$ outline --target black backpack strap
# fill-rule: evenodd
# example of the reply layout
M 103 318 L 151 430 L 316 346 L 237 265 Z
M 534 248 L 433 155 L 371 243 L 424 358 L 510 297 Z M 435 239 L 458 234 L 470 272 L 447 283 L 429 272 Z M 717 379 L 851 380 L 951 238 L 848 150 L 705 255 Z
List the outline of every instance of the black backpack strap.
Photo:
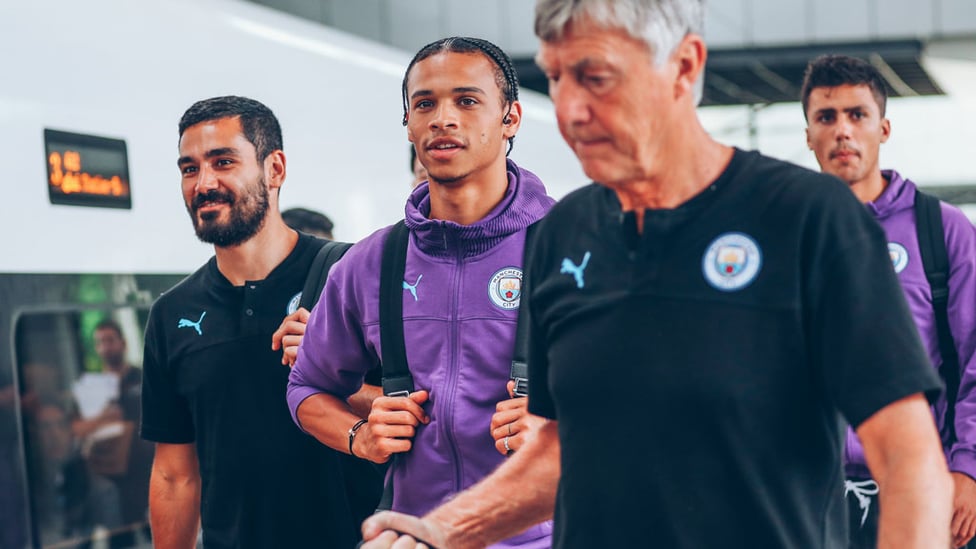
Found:
M 414 386 L 407 362 L 403 328 L 403 286 L 407 248 L 409 241 L 409 231 L 401 220 L 393 226 L 384 244 L 381 268 L 380 301 L 380 330 L 382 351 L 383 391 L 385 396 L 406 396 L 414 391 Z
M 414 391 L 413 379 L 407 363 L 403 326 L 403 288 L 407 248 L 409 244 L 409 232 L 403 220 L 392 227 L 384 244 L 381 264 L 380 297 L 380 329 L 382 353 L 381 361 L 383 394 L 387 396 L 406 396 Z M 393 475 L 391 470 L 387 478 L 382 496 L 377 507 L 377 511 L 391 510 L 393 501 Z M 398 456 L 394 455 L 390 465 L 394 464 Z
M 301 295 L 299 306 L 310 311 L 318 300 L 324 287 L 330 269 L 346 252 L 353 245 L 350 243 L 338 242 L 321 239 L 316 239 L 321 241 L 321 245 L 309 269 Z
M 384 470 L 367 461 L 336 451 L 340 471 L 342 475 L 347 502 L 355 520 L 360 521 L 369 516 L 375 509 L 376 502 L 382 495 L 384 476 Z M 332 266 L 352 247 L 352 243 L 338 242 L 316 238 L 314 243 L 320 246 L 310 266 L 303 288 L 299 306 L 311 311 L 319 299 Z
M 530 238 L 537 223 L 527 226 L 522 265 L 523 277 L 516 330 L 515 346 L 510 371 L 510 379 L 515 381 L 514 396 L 528 396 L 529 385 L 527 360 L 528 348 L 528 321 L 527 317 L 528 297 L 525 284 L 525 268 L 527 264 Z
M 943 439 L 951 444 L 957 440 L 955 426 L 955 407 L 958 396 L 960 382 L 959 359 L 951 332 L 947 312 L 949 291 L 948 286 L 949 264 L 945 241 L 940 202 L 937 198 L 917 190 L 915 201 L 916 227 L 922 261 L 931 292 L 940 352 L 942 359 L 941 371 L 946 385 L 946 393 L 947 405 L 944 424 L 942 428 Z

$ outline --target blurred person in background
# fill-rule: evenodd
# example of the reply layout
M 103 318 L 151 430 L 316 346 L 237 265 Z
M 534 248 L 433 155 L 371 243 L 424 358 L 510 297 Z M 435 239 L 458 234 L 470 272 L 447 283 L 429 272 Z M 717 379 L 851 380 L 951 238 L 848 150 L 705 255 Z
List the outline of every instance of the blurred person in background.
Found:
M 285 210 L 281 212 L 281 216 L 286 225 L 297 231 L 327 239 L 333 240 L 333 231 L 334 225 L 330 218 L 324 214 L 320 212 L 304 208 L 297 207 Z
M 415 146 L 412 143 L 409 148 L 410 152 L 410 166 L 413 177 L 411 185 L 411 188 L 415 188 L 420 184 L 428 180 L 428 174 L 427 170 L 421 162 L 416 152 Z

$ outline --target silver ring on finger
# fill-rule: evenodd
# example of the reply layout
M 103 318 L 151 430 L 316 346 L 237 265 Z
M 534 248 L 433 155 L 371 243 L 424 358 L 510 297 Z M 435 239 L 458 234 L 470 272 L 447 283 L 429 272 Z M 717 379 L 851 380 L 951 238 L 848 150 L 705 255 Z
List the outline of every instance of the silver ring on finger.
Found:
M 512 425 L 510 422 L 507 426 L 508 436 L 512 436 Z
M 509 436 L 507 436 L 503 438 L 503 445 L 506 452 L 511 452 L 512 450 L 509 445 Z

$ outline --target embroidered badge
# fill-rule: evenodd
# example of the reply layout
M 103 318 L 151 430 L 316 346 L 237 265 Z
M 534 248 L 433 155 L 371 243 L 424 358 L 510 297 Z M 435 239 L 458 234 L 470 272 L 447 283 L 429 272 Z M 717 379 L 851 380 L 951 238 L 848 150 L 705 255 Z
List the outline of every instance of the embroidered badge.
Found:
M 205 310 L 197 321 L 193 321 L 183 318 L 180 319 L 178 323 L 178 328 L 190 327 L 195 329 L 198 334 L 202 336 L 202 329 L 201 324 L 206 314 Z
M 726 233 L 715 239 L 708 247 L 703 257 L 702 268 L 706 281 L 715 288 L 721 291 L 736 291 L 745 287 L 753 281 L 760 271 L 762 260 L 760 249 L 754 240 L 748 235 L 741 233 Z
M 899 243 L 889 242 L 887 245 L 890 258 L 896 274 L 902 272 L 907 266 L 909 262 L 909 256 L 905 247 Z
M 523 274 L 522 270 L 516 267 L 506 267 L 496 272 L 490 279 L 488 286 L 488 294 L 493 304 L 503 309 L 510 310 L 519 308 Z
M 584 271 L 586 268 L 590 259 L 591 255 L 589 251 L 586 251 L 579 265 L 575 264 L 570 258 L 564 258 L 561 263 L 560 274 L 569 274 L 573 276 L 579 289 L 583 288 L 585 284 L 584 277 Z
M 418 277 L 416 282 L 412 285 L 405 281 L 403 281 L 403 289 L 408 290 L 413 297 L 415 301 L 418 301 L 417 287 L 421 280 L 423 275 L 421 273 Z
M 289 301 L 286 307 L 286 315 L 290 315 L 297 311 L 301 302 L 302 292 L 297 292 Z

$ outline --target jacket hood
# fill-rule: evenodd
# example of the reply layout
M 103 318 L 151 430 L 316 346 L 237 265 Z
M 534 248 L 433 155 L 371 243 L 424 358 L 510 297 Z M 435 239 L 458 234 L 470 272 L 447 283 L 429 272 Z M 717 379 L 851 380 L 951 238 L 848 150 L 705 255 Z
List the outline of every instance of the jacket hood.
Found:
M 913 208 L 916 191 L 916 187 L 914 183 L 903 177 L 895 170 L 882 170 L 882 175 L 888 182 L 887 186 L 878 198 L 866 205 L 877 218 L 882 219 L 900 211 Z
M 405 224 L 413 233 L 417 246 L 425 253 L 432 256 L 453 256 L 459 253 L 464 257 L 476 256 L 492 248 L 502 239 L 523 229 L 541 218 L 555 201 L 548 195 L 540 179 L 533 173 L 518 166 L 512 159 L 507 159 L 508 188 L 502 200 L 482 219 L 471 225 L 461 225 L 450 221 L 430 219 L 430 196 L 428 183 L 419 184 L 410 195 L 405 208 Z

